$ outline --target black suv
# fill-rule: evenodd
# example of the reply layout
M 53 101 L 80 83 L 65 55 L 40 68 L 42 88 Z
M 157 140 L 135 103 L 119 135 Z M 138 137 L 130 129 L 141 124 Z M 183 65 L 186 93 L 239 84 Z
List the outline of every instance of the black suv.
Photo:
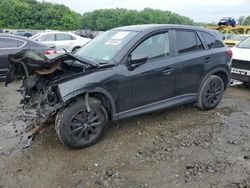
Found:
M 27 50 L 9 57 L 10 69 L 6 79 L 6 84 L 10 83 L 16 77 L 24 77 L 21 89 L 25 113 L 39 117 L 40 121 L 45 123 L 55 118 L 56 131 L 62 143 L 70 147 L 80 148 L 92 145 L 101 137 L 105 130 L 109 121 L 114 121 L 149 112 L 188 103 L 196 103 L 201 110 L 208 110 L 217 106 L 221 99 L 230 79 L 230 68 L 232 53 L 221 41 L 221 37 L 217 31 L 196 27 L 176 25 L 137 25 L 112 29 L 102 34 L 80 49 L 74 54 L 65 54 L 51 60 L 36 52 Z

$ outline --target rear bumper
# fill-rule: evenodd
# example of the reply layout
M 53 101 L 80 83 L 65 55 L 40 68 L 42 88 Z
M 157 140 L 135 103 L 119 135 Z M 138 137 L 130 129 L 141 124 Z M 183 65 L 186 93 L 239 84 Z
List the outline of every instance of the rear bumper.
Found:
M 250 76 L 243 75 L 234 73 L 232 73 L 231 76 L 231 78 L 237 80 L 245 82 L 250 82 Z

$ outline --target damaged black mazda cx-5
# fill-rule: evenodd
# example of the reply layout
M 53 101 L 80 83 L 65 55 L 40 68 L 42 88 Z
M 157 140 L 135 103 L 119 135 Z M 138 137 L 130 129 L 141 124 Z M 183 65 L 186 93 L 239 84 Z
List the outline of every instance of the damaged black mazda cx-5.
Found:
M 187 103 L 195 103 L 201 110 L 208 110 L 217 106 L 221 99 L 230 79 L 230 69 L 232 53 L 222 42 L 221 37 L 217 31 L 196 27 L 176 25 L 139 25 L 117 28 L 113 29 L 102 34 L 87 44 L 74 54 L 67 53 L 52 59 L 48 59 L 43 55 L 31 50 L 26 50 L 14 55 L 9 55 L 9 70 L 6 80 L 6 85 L 18 78 L 22 78 L 22 84 L 20 91 L 23 97 L 21 101 L 25 114 L 36 116 L 44 124 L 48 124 L 50 120 L 55 120 L 55 128 L 61 142 L 69 147 L 80 148 L 89 146 L 97 142 L 105 131 L 108 122 Z

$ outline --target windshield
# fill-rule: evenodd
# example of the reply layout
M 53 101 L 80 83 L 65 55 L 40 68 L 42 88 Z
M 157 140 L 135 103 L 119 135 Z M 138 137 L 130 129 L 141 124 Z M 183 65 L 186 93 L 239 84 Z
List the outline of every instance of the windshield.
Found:
M 245 48 L 250 49 L 250 37 L 247 38 L 243 41 L 240 43 L 239 43 L 237 47 L 240 48 Z
M 136 36 L 138 32 L 130 31 L 118 31 L 110 30 L 100 35 L 88 43 L 76 52 L 75 55 L 81 57 L 86 58 L 91 60 L 102 61 L 107 61 L 112 60 L 115 55 Z
M 249 36 L 238 35 L 236 36 L 234 36 L 228 39 L 235 41 L 241 41 L 247 38 Z

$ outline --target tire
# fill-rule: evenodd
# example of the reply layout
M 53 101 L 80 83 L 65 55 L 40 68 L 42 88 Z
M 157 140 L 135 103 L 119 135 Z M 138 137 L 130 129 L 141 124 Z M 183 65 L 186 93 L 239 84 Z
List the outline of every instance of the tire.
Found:
M 61 142 L 65 145 L 71 148 L 82 148 L 90 146 L 96 143 L 103 135 L 106 129 L 107 125 L 108 117 L 107 113 L 105 109 L 102 105 L 101 102 L 93 98 L 89 98 L 89 104 L 91 109 L 91 113 L 88 113 L 85 105 L 83 100 L 79 100 L 58 112 L 56 119 L 55 126 L 56 132 Z
M 249 87 L 250 86 L 250 82 L 248 82 L 244 81 L 243 84 L 243 86 Z
M 224 92 L 224 88 L 225 88 L 223 80 L 218 76 L 216 75 L 212 75 L 208 77 L 203 84 L 200 91 L 197 103 L 198 108 L 199 108 L 202 110 L 209 110 L 215 108 L 220 102 L 222 98 Z

